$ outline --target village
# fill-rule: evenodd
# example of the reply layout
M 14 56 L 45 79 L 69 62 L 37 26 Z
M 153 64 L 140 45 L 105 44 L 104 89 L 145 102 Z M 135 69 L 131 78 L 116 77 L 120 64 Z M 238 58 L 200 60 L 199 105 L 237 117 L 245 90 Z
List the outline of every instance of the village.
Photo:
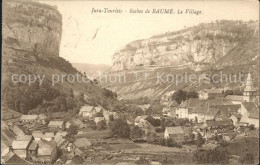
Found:
M 224 97 L 222 89 L 209 89 L 200 94 L 199 98 L 193 98 L 183 101 L 179 104 L 165 96 L 161 100 L 162 109 L 158 114 L 142 115 L 130 115 L 130 118 L 124 116 L 119 112 L 108 110 L 100 106 L 96 106 L 86 105 L 82 106 L 78 114 L 75 114 L 66 119 L 57 117 L 57 120 L 49 120 L 46 114 L 32 115 L 21 115 L 19 119 L 15 121 L 11 120 L 1 121 L 1 163 L 10 164 L 18 163 L 31 164 L 35 163 L 64 164 L 103 163 L 105 162 L 112 163 L 128 162 L 158 164 L 170 164 L 174 161 L 177 162 L 176 157 L 183 158 L 179 153 L 186 155 L 190 155 L 199 148 L 209 150 L 246 137 L 259 139 L 259 96 L 256 96 L 256 90 L 253 85 L 251 76 L 249 72 L 245 85 L 243 95 L 228 95 Z M 150 108 L 150 104 L 138 105 L 144 112 Z M 238 158 L 234 153 L 233 155 L 234 162 Z M 192 161 L 187 158 L 188 164 Z M 255 159 L 260 155 L 254 155 Z

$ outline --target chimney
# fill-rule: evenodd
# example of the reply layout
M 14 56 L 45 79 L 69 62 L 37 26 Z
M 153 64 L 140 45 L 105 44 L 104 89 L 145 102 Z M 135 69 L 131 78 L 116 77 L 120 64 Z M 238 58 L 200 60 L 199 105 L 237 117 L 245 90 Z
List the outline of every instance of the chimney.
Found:
M 12 146 L 9 146 L 9 151 L 13 151 L 13 150 Z

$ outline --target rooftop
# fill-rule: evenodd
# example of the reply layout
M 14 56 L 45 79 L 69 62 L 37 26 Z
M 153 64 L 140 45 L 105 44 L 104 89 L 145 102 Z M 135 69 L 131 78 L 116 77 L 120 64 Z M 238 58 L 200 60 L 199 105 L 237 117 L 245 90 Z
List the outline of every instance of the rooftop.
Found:
M 94 110 L 95 110 L 94 106 L 92 106 L 84 105 L 86 106 L 82 106 L 80 110 L 80 112 L 90 112 Z
M 12 147 L 14 150 L 17 149 L 26 149 L 28 146 L 30 142 L 31 141 L 18 141 L 16 140 L 12 142 Z
M 38 115 L 22 115 L 20 119 L 23 120 L 36 120 L 38 117 Z

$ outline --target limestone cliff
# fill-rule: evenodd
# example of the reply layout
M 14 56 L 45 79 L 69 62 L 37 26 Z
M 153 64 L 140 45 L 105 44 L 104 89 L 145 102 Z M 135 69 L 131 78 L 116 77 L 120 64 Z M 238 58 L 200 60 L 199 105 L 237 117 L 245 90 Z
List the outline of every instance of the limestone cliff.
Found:
M 62 29 L 62 17 L 58 10 L 51 6 L 36 2 L 28 1 L 11 0 L 7 0 L 3 2 L 3 22 L 2 26 L 3 40 L 3 48 L 4 60 L 12 61 L 22 59 L 34 60 L 36 56 L 44 58 L 52 56 L 59 57 L 59 47 L 61 39 Z M 18 50 L 19 52 L 19 57 L 16 56 Z M 23 53 L 20 52 L 23 51 Z
M 57 111 L 56 105 L 46 105 L 49 103 L 53 103 L 53 101 L 59 99 L 59 96 L 63 97 L 62 108 L 57 108 L 62 111 L 70 110 L 65 99 L 75 95 L 81 98 L 81 104 L 88 103 L 92 105 L 101 105 L 109 110 L 116 101 L 116 95 L 107 89 L 101 88 L 99 84 L 96 84 L 91 81 L 85 81 L 83 84 L 82 80 L 78 81 L 74 79 L 72 83 L 67 80 L 68 75 L 76 76 L 76 74 L 84 75 L 78 72 L 69 62 L 59 56 L 59 51 L 62 32 L 62 16 L 56 8 L 42 3 L 26 0 L 5 0 L 3 4 L 2 39 L 3 37 L 2 54 L 2 73 L 1 77 L 2 89 L 1 95 L 2 95 L 1 105 L 5 105 L 10 109 L 26 114 L 33 111 L 39 107 L 42 107 L 36 112 L 47 113 L 47 109 L 53 109 L 50 111 Z M 39 79 L 32 84 L 28 84 L 28 76 L 35 75 L 42 77 L 42 83 L 39 83 Z M 67 77 L 56 84 L 52 84 L 54 75 L 57 76 L 64 76 Z M 25 76 L 24 81 L 19 79 L 19 83 L 12 79 L 12 74 Z M 78 106 L 73 108 L 79 109 L 81 105 Z
M 221 21 L 216 23 L 202 24 L 175 32 L 171 32 L 151 37 L 151 38 L 131 42 L 122 49 L 116 52 L 113 56 L 113 65 L 112 70 L 121 70 L 142 67 L 157 66 L 161 67 L 168 66 L 174 66 L 187 65 L 194 69 L 199 69 L 214 63 L 229 53 L 234 48 L 237 46 L 243 36 L 241 31 L 246 29 L 247 24 L 245 22 L 237 21 L 232 22 L 226 21 Z

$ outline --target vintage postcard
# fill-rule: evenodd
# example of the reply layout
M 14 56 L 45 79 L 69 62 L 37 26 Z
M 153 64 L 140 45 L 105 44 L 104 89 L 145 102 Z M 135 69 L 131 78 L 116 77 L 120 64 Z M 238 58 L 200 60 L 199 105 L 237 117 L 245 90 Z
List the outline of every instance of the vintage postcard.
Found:
M 151 165 L 194 164 L 259 164 L 259 80 L 259 2 L 255 0 L 184 0 L 139 0 L 120 1 L 116 0 L 3 0 L 2 5 L 1 128 L 1 164 L 115 164 L 120 165 L 147 164 Z

